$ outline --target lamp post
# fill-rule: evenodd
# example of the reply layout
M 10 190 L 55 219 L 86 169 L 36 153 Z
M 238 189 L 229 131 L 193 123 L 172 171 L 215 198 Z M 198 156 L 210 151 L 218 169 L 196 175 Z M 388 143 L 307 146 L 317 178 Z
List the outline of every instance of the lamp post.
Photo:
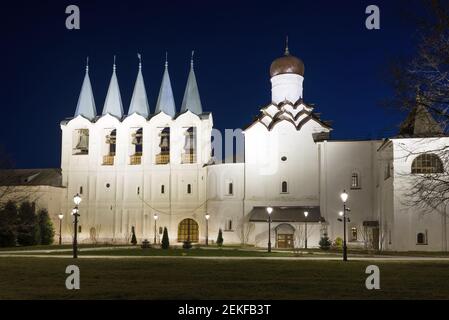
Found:
M 208 223 L 210 216 L 211 215 L 207 214 L 205 215 L 206 223 L 206 234 L 205 245 L 208 246 Z
M 153 217 L 154 219 L 154 244 L 156 244 L 157 238 L 157 221 L 158 217 L 157 213 L 154 213 Z
M 305 249 L 307 249 L 307 222 L 308 212 L 306 211 L 304 212 L 305 220 Z
M 267 207 L 266 210 L 268 214 L 268 252 L 271 253 L 271 213 L 273 212 L 273 208 L 271 207 Z
M 340 196 L 343 203 L 343 213 L 342 217 L 343 221 L 344 236 L 343 241 L 343 261 L 347 261 L 347 253 L 346 234 L 346 219 L 347 221 L 346 214 L 347 209 L 346 206 L 346 202 L 348 198 L 348 195 L 345 190 L 344 190 L 342 194 Z
M 58 215 L 59 221 L 59 245 L 63 244 L 62 243 L 62 223 L 63 215 L 62 213 Z
M 75 204 L 75 206 L 73 210 L 72 209 L 72 214 L 74 217 L 74 229 L 73 248 L 73 258 L 77 258 L 78 257 L 77 252 L 78 254 L 77 241 L 78 224 L 79 210 L 79 204 L 80 204 L 82 200 L 81 196 L 77 193 L 74 197 L 73 200 Z

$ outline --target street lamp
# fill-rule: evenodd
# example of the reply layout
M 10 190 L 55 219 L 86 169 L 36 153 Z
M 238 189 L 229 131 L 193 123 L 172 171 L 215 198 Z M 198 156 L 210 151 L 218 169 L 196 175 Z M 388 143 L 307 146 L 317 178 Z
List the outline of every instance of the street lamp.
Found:
M 271 250 L 271 213 L 273 212 L 273 208 L 271 207 L 267 207 L 266 210 L 268 214 L 269 218 L 268 219 L 268 251 L 270 254 Z
M 210 216 L 210 215 L 206 213 L 205 217 L 206 221 L 206 238 L 205 243 L 207 247 L 208 245 L 208 223 Z
M 59 245 L 63 244 L 62 243 L 62 221 L 63 217 L 64 217 L 62 213 L 58 215 L 59 221 Z
M 77 193 L 74 197 L 73 200 L 75 204 L 75 206 L 73 210 L 72 209 L 72 214 L 74 217 L 74 229 L 73 248 L 73 258 L 77 258 L 78 257 L 77 252 L 78 254 L 77 241 L 78 217 L 80 216 L 79 213 L 79 204 L 80 204 L 82 200 L 81 196 Z
M 342 214 L 343 222 L 344 235 L 343 246 L 343 261 L 347 261 L 347 253 L 346 234 L 346 220 L 347 222 L 346 213 L 347 209 L 346 206 L 346 202 L 348 199 L 348 195 L 345 190 L 341 194 L 340 196 L 343 203 L 343 216 Z
M 156 244 L 157 238 L 157 221 L 158 217 L 157 213 L 154 213 L 153 217 L 154 219 L 154 244 Z
M 304 212 L 305 220 L 305 249 L 307 249 L 307 222 L 308 212 L 306 211 Z

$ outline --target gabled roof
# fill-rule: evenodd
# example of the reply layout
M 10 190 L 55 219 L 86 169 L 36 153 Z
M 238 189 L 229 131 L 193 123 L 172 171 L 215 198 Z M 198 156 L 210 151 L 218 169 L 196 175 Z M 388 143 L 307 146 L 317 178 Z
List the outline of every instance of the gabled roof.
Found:
M 185 91 L 181 107 L 181 113 L 182 113 L 188 110 L 198 115 L 202 113 L 202 106 L 196 79 L 193 66 L 193 59 L 191 60 L 191 66 Z
M 95 103 L 91 84 L 89 74 L 89 69 L 86 65 L 86 71 L 85 75 L 81 89 L 74 117 L 81 115 L 90 120 L 93 120 L 97 115 Z
M 128 115 L 136 113 L 148 119 L 149 113 L 149 108 L 146 91 L 143 77 L 141 67 L 141 63 L 139 63 L 139 68 L 137 78 L 135 84 L 131 101 L 130 106 L 128 111 Z
M 113 71 L 110 82 L 102 114 L 105 115 L 109 113 L 110 114 L 120 119 L 122 118 L 124 113 L 122 101 L 120 91 L 116 74 L 116 67 L 115 62 L 113 66 Z
M 440 136 L 444 134 L 444 133 L 441 127 L 438 123 L 432 116 L 426 107 L 422 104 L 418 102 L 417 104 L 411 111 L 403 123 L 401 124 L 399 132 L 399 136 L 406 137 L 425 137 Z
M 165 68 L 160 89 L 157 102 L 155 110 L 155 114 L 162 112 L 172 117 L 174 117 L 176 113 L 175 103 L 171 84 L 168 69 L 168 63 L 166 60 Z
M 0 170 L 0 186 L 45 186 L 62 187 L 62 177 L 60 168 L 50 168 L 46 169 L 18 169 Z

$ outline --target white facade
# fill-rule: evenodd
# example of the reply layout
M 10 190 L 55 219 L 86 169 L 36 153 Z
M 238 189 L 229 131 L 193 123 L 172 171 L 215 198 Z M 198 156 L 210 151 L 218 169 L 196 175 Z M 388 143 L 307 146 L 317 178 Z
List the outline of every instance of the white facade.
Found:
M 247 244 L 265 247 L 268 241 L 268 215 L 263 216 L 263 208 L 270 206 L 274 208 L 271 236 L 274 247 L 304 247 L 305 221 L 308 225 L 307 239 L 309 247 L 316 247 L 324 233 L 332 240 L 343 236 L 343 228 L 338 215 L 342 208 L 340 193 L 345 189 L 349 195 L 348 245 L 353 246 L 391 250 L 447 250 L 446 221 L 441 214 L 421 215 L 417 208 L 406 208 L 401 200 L 408 183 L 403 176 L 410 173 L 412 157 L 405 160 L 399 144 L 414 145 L 413 139 L 392 139 L 384 141 L 334 141 L 329 138 L 331 127 L 314 113 L 312 107 L 303 102 L 303 64 L 299 59 L 293 60 L 287 51 L 285 57 L 277 59 L 272 66 L 272 102 L 262 110 L 256 121 L 245 130 L 245 162 L 239 163 L 211 164 L 211 147 L 212 115 L 203 112 L 192 64 L 181 112 L 175 114 L 167 63 L 155 114 L 150 113 L 140 68 L 133 95 L 132 114 L 124 116 L 115 66 L 102 116 L 97 116 L 88 74 L 83 85 L 75 117 L 61 123 L 62 137 L 62 184 L 67 190 L 60 208 L 68 215 L 73 206 L 72 197 L 79 192 L 83 200 L 80 206 L 80 242 L 129 242 L 133 226 L 139 242 L 145 239 L 160 241 L 162 227 L 167 227 L 171 244 L 180 242 L 187 229 L 190 241 L 204 243 L 206 235 L 206 211 L 209 215 L 208 232 L 210 241 L 215 241 L 221 228 L 225 244 Z M 438 145 L 449 145 L 449 138 L 428 139 L 416 149 L 424 153 Z M 65 241 L 70 241 L 72 220 L 64 219 Z M 426 233 L 426 244 L 416 245 L 417 233 Z M 167 132 L 169 127 L 169 152 L 163 138 Z M 111 134 L 114 129 L 115 147 L 111 149 Z M 385 177 L 385 165 L 392 170 L 391 176 Z M 181 227 L 184 219 L 194 220 Z M 306 221 L 304 211 L 311 212 Z

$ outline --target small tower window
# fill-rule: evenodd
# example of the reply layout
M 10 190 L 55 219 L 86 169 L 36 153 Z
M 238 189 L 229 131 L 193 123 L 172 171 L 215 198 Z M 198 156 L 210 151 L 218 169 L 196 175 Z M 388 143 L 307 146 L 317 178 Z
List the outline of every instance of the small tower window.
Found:
M 232 231 L 233 229 L 232 230 L 233 225 L 232 224 L 232 220 L 230 219 L 226 221 L 225 227 L 225 231 Z
M 79 189 L 79 194 L 82 195 L 83 193 L 83 188 L 81 185 Z
M 165 192 L 165 186 L 163 185 L 161 185 L 161 194 L 164 194 Z
M 140 187 L 137 187 L 137 195 L 141 194 L 140 193 Z
M 233 195 L 233 182 L 229 182 L 228 187 L 228 195 Z
M 288 185 L 287 181 L 282 181 L 281 188 L 281 193 L 288 193 Z
M 353 172 L 351 176 L 351 189 L 359 189 L 361 188 L 360 181 L 360 176 L 358 172 Z
M 192 189 L 191 184 L 187 184 L 187 193 L 190 194 L 192 193 Z

